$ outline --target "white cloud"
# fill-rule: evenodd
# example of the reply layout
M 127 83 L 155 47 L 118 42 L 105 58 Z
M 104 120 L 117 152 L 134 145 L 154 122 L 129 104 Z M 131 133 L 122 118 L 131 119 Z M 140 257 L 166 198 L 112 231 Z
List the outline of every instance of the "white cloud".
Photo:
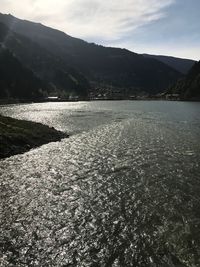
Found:
M 97 0 L 22 0 L 18 1 L 14 0 L 1 0 L 1 12 L 7 13 L 11 13 L 18 17 L 40 22 L 62 30 L 71 35 L 88 39 L 101 39 L 109 41 L 120 39 L 129 34 L 139 27 L 159 19 L 164 16 L 163 9 L 174 2 L 176 0 Z

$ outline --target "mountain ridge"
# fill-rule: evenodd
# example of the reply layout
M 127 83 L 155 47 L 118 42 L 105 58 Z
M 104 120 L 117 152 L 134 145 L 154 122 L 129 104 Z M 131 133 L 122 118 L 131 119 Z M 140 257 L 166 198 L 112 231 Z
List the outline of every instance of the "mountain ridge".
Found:
M 154 58 L 166 64 L 180 72 L 184 74 L 187 74 L 188 72 L 192 67 L 196 61 L 195 60 L 182 58 L 171 56 L 162 55 L 158 55 L 142 54 L 143 56 L 151 58 Z
M 85 78 L 77 71 L 73 69 L 67 64 L 62 61 L 62 59 L 58 58 L 53 55 L 47 50 L 25 36 L 12 31 L 4 24 L 0 22 L 0 41 L 5 48 L 9 49 L 20 62 L 27 68 L 33 71 L 33 73 L 46 83 L 46 90 L 51 91 L 55 89 L 60 93 L 65 95 L 68 94 L 76 94 L 82 87 L 82 92 L 80 92 L 80 95 L 87 95 L 86 91 L 89 87 L 89 84 Z M 62 72 L 62 82 L 58 77 Z
M 139 54 L 137 54 L 126 49 L 105 47 L 84 41 L 80 39 L 72 37 L 64 33 L 38 23 L 18 19 L 10 15 L 6 15 L 0 14 L 0 22 L 6 23 L 8 26 L 12 27 L 12 31 L 28 38 L 41 47 L 45 49 L 57 58 L 61 60 L 63 64 L 76 69 L 82 73 L 90 83 L 94 85 L 92 90 L 95 91 L 96 85 L 103 84 L 107 87 L 111 86 L 118 89 L 123 93 L 125 87 L 130 95 L 136 90 L 144 91 L 150 94 L 154 94 L 163 91 L 183 75 L 177 71 L 156 59 L 148 59 Z

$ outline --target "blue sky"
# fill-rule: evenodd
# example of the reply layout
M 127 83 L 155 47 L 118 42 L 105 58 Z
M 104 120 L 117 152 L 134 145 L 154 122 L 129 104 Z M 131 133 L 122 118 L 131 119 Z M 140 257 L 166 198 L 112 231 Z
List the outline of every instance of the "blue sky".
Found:
M 1 13 L 10 13 L 20 18 L 39 22 L 61 30 L 73 36 L 81 38 L 90 42 L 93 42 L 108 46 L 123 47 L 135 52 L 142 53 L 160 54 L 200 60 L 200 0 L 56 0 L 1 0 Z
M 125 46 L 132 50 L 133 49 L 138 52 L 144 51 L 149 53 L 158 54 L 163 54 L 192 58 L 199 60 L 200 58 L 200 0 L 177 0 L 171 5 L 165 8 L 164 12 L 165 16 L 156 21 L 153 21 L 146 25 L 140 27 L 124 40 L 119 41 L 123 47 L 123 41 Z

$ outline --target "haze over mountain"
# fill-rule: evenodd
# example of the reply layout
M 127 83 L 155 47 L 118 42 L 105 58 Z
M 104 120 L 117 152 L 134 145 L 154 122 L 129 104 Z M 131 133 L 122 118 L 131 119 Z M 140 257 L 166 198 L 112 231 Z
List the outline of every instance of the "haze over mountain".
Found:
M 6 15 L 0 14 L 0 22 L 4 23 L 9 29 L 9 33 L 3 38 L 4 45 L 10 49 L 19 59 L 36 73 L 40 77 L 51 83 L 56 87 L 62 84 L 62 88 L 65 87 L 63 75 L 57 75 L 57 70 L 68 73 L 70 68 L 76 69 L 86 77 L 94 87 L 98 84 L 104 84 L 104 86 L 110 86 L 118 88 L 122 91 L 126 88 L 129 92 L 133 92 L 137 89 L 152 94 L 163 91 L 181 77 L 180 73 L 167 65 L 155 59 L 147 58 L 143 56 L 129 51 L 125 49 L 105 47 L 86 42 L 80 39 L 74 38 L 64 33 L 45 26 L 40 24 L 18 19 L 10 15 Z M 86 90 L 87 81 L 82 77 L 84 90 Z

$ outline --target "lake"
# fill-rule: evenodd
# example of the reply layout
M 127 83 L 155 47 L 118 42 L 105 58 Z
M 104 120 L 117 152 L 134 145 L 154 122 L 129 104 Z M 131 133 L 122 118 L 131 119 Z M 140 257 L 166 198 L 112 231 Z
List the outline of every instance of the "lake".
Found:
M 200 102 L 152 101 L 93 101 L 91 102 L 62 102 L 0 106 L 0 114 L 40 122 L 69 133 L 70 137 L 61 141 L 47 144 L 23 154 L 0 160 L 0 260 L 3 266 L 114 266 L 132 266 L 165 267 L 182 266 L 195 267 L 200 266 Z

